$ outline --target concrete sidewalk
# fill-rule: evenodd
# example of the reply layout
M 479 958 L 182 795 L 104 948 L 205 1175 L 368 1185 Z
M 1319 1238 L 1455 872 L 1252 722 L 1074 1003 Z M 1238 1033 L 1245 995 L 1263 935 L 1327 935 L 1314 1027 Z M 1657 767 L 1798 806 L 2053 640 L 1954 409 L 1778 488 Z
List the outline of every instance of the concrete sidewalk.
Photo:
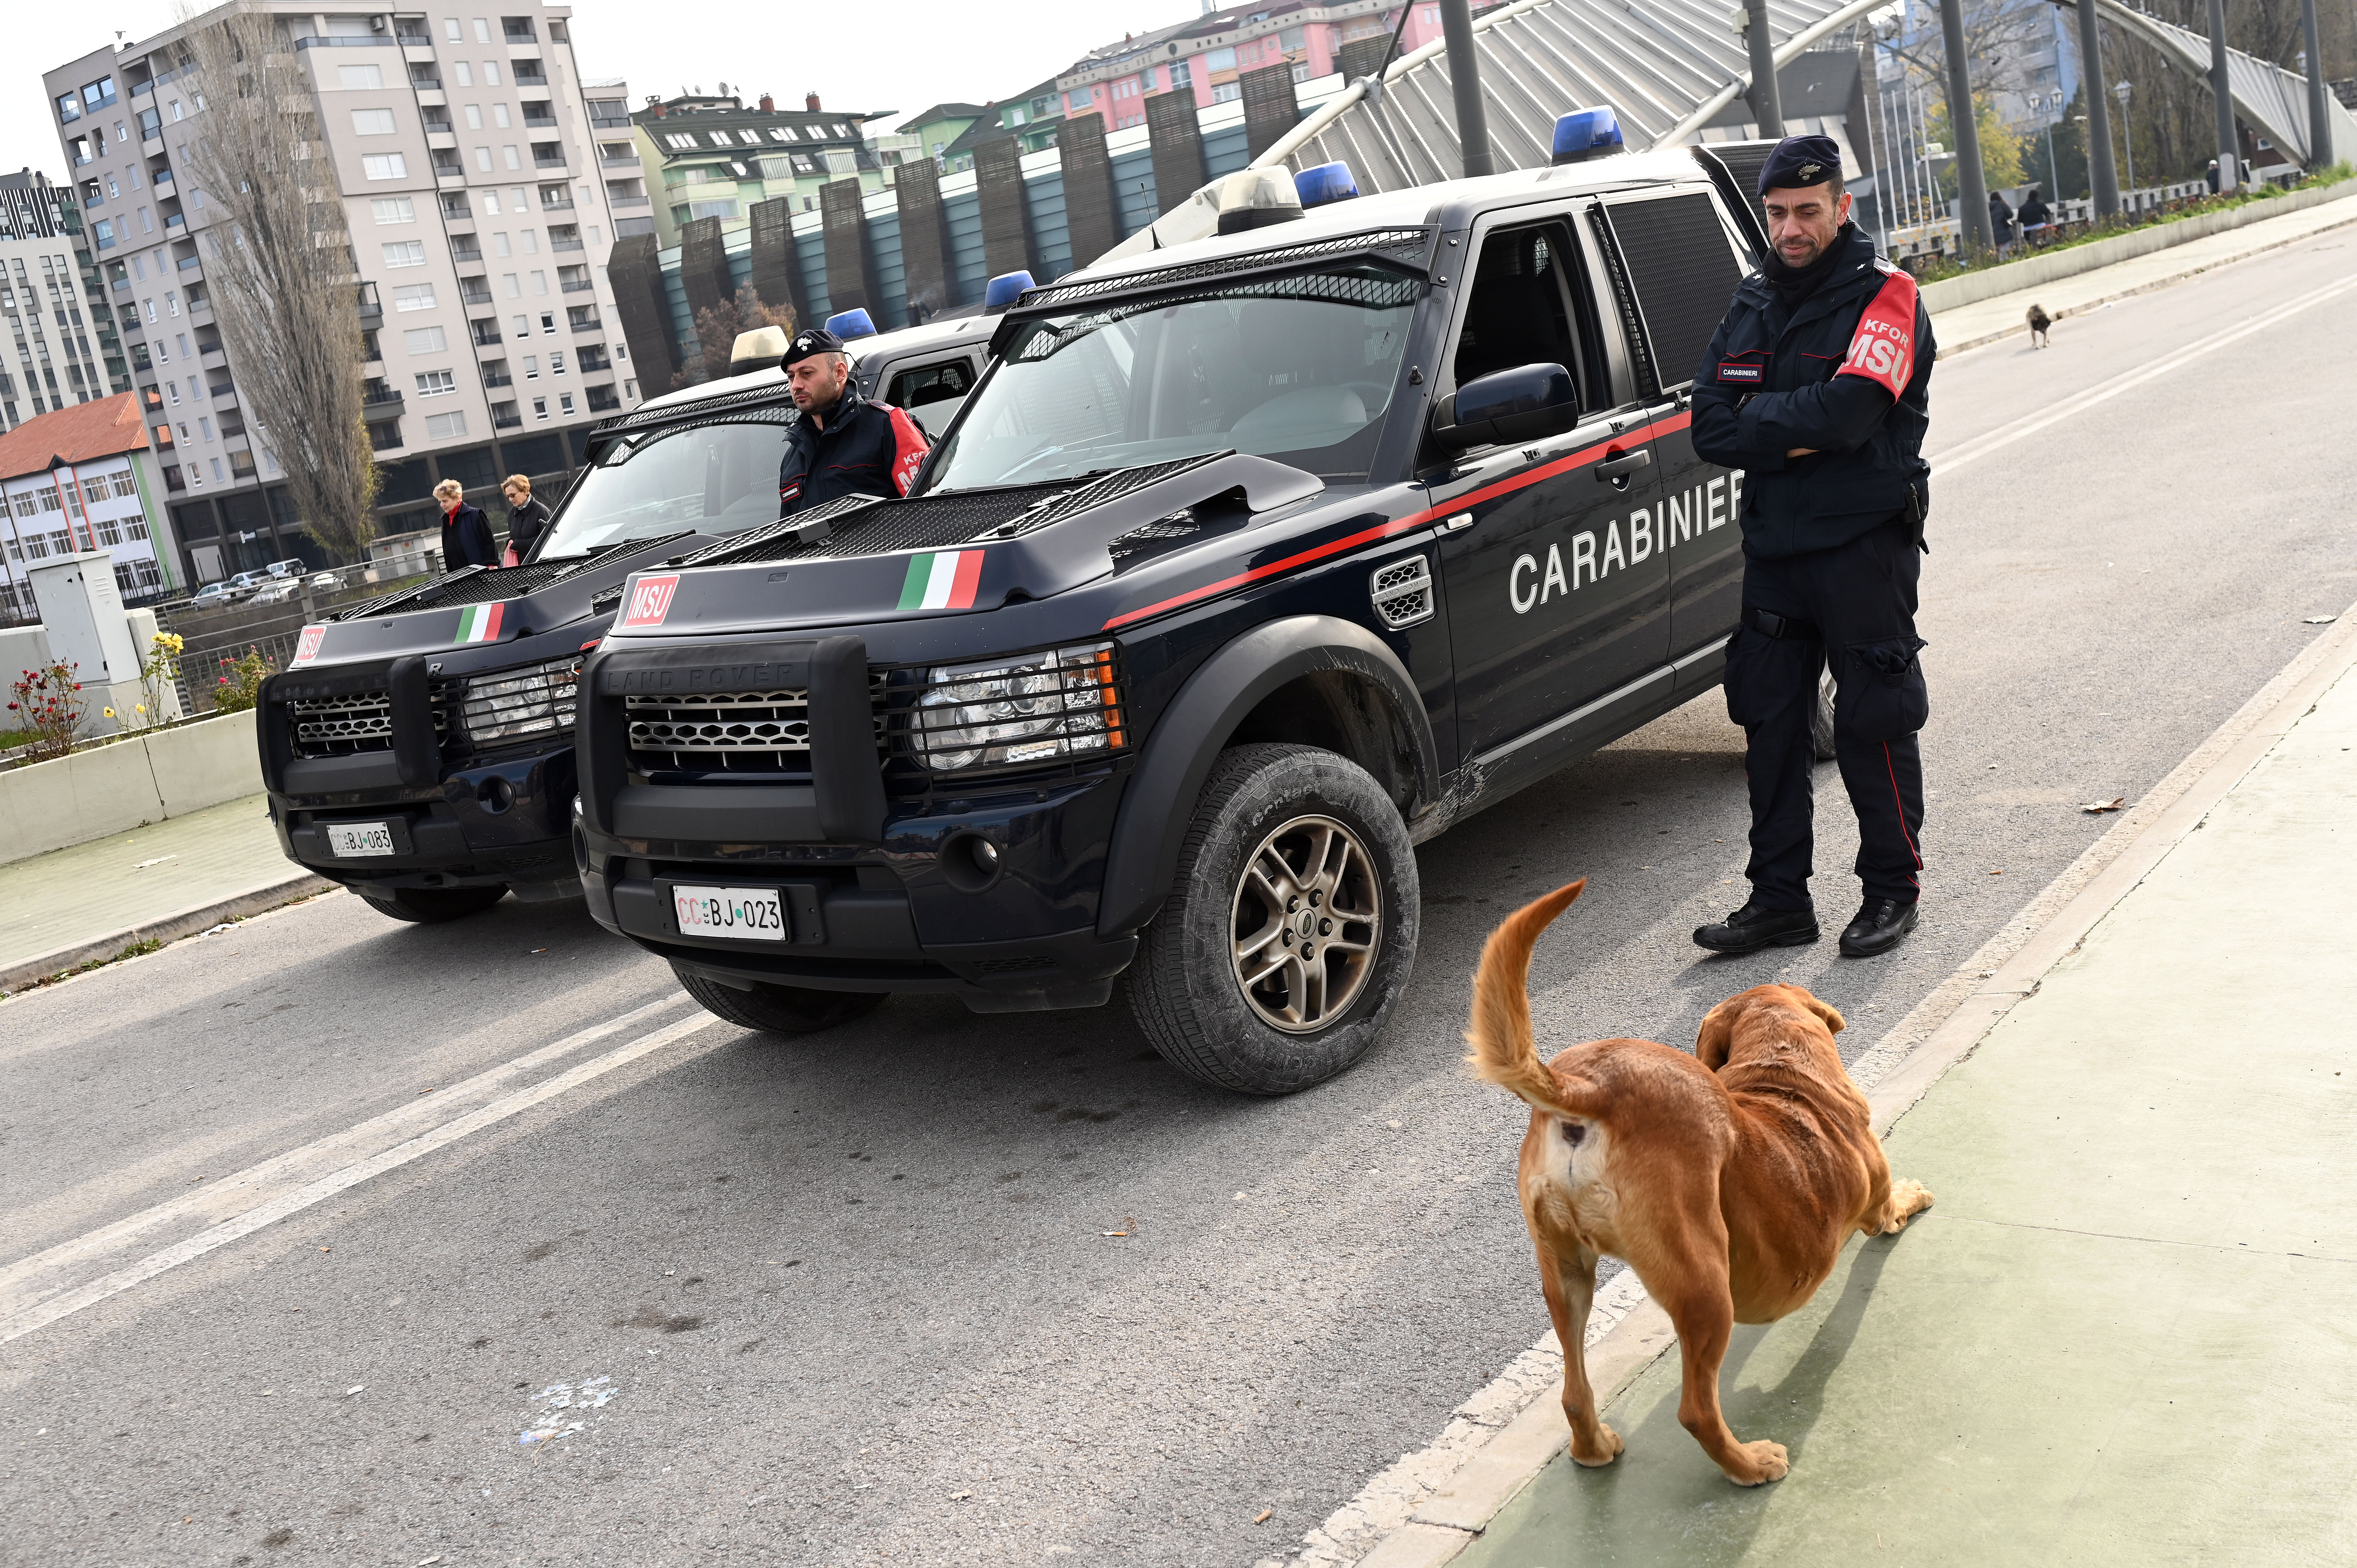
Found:
M 2357 193 L 2147 254 L 1933 313 L 1934 334 L 1943 358 L 2027 330 L 2026 311 L 2034 303 L 2057 321 L 2266 252 L 2299 242 L 2327 231 L 2357 223 Z
M 166 940 L 331 886 L 285 858 L 265 811 L 265 797 L 257 794 L 170 820 L 0 866 L 0 993 L 93 959 L 110 957 L 143 939 Z
M 1608 1469 L 1583 1471 L 1559 1453 L 1454 1561 L 1463 1568 L 1571 1568 L 1575 1564 L 2316 1563 L 2357 1562 L 2357 1496 L 2345 1485 L 2357 1414 L 2346 1391 L 2357 1382 L 2357 1221 L 2342 1196 L 2357 1132 L 2357 957 L 2338 922 L 2357 872 L 2357 673 L 2345 672 L 1963 1060 L 1932 1086 L 1885 1138 L 1895 1173 L 1924 1180 L 1938 1204 L 1900 1237 L 1855 1243 L 1808 1308 L 1778 1325 L 1738 1329 L 1720 1384 L 1737 1436 L 1785 1443 L 1793 1463 L 1787 1480 L 1748 1491 L 1728 1485 L 1676 1422 L 1678 1360 L 1655 1359 L 1607 1409 L 1628 1450 Z

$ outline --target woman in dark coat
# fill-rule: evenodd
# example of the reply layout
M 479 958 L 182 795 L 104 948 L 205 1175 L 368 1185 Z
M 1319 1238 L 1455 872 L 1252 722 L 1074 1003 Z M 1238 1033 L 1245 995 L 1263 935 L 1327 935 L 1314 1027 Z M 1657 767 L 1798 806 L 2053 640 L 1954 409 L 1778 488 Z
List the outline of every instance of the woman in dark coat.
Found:
M 498 552 L 489 522 L 482 510 L 466 502 L 462 486 L 456 479 L 445 479 L 436 487 L 434 494 L 443 511 L 440 540 L 444 569 L 453 572 L 469 564 L 493 568 L 499 564 Z
M 503 564 L 515 565 L 530 560 L 533 550 L 552 519 L 551 508 L 532 496 L 532 482 L 526 475 L 510 475 L 501 487 L 508 504 L 508 544 Z

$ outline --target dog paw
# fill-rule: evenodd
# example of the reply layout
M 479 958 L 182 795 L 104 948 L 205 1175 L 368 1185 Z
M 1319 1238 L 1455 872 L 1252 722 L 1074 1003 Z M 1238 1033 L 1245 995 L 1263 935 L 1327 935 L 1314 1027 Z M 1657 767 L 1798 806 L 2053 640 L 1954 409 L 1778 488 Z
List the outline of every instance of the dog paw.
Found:
M 1883 1230 L 1883 1234 L 1895 1234 L 1903 1229 L 1911 1217 L 1932 1206 L 1934 1197 L 1918 1181 L 1909 1178 L 1894 1184 L 1891 1195 L 1889 1219 Z
M 1789 1457 L 1785 1446 L 1772 1441 L 1760 1440 L 1738 1444 L 1738 1450 L 1749 1467 L 1747 1473 L 1727 1467 L 1725 1474 L 1736 1484 L 1748 1487 L 1783 1479 L 1791 1470 Z
M 1620 1434 L 1608 1425 L 1599 1423 L 1598 1428 L 1599 1441 L 1592 1444 L 1584 1440 L 1579 1433 L 1574 1432 L 1570 1451 L 1575 1462 L 1588 1467 L 1599 1467 L 1609 1465 L 1624 1450 L 1625 1444 Z

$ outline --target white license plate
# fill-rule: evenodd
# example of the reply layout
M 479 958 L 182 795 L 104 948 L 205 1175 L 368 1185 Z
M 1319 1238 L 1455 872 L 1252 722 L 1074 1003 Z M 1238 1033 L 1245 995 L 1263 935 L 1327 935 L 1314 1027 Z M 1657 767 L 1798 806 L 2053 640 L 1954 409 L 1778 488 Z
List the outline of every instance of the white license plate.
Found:
M 683 935 L 763 941 L 784 941 L 788 935 L 779 890 L 773 889 L 676 886 L 673 890 L 678 928 Z
M 395 853 L 388 823 L 383 822 L 327 823 L 327 831 L 331 851 L 335 855 L 345 858 L 392 855 Z

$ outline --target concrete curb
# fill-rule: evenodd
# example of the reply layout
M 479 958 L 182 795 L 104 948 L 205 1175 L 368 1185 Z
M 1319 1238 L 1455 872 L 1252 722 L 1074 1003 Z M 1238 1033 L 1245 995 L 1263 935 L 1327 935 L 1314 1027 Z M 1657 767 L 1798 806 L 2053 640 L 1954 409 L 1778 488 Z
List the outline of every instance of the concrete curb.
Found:
M 2357 666 L 2357 604 L 2352 605 L 2046 887 L 2028 907 L 1851 1067 L 1852 1077 L 1866 1090 L 1878 1133 L 1885 1134 L 1947 1070 L 1961 1061 L 2169 854 L 2248 774 L 2333 683 Z M 1361 1568 L 1437 1568 L 1457 1557 L 1567 1444 L 1558 1379 L 1463 1458 L 1451 1477 L 1354 1558 L 1324 1529 L 1312 1534 L 1324 1541 L 1279 1560 L 1301 1567 L 1355 1562 Z M 1676 1341 L 1667 1315 L 1648 1298 L 1587 1348 L 1587 1366 L 1601 1410 Z
M 2293 236 L 2272 239 L 2228 255 L 2184 266 L 2162 275 L 2050 312 L 2051 318 L 2059 320 L 2083 314 L 2117 301 L 2173 285 L 2193 276 L 2279 249 L 2298 244 L 2357 222 L 2357 203 L 2331 222 Z M 2029 332 L 2026 319 L 1999 329 L 1938 347 L 1936 360 Z M 2040 285 L 2032 284 L 2010 292 L 2022 292 Z M 2269 213 L 2265 216 L 2274 218 L 2289 214 Z M 1960 309 L 1967 307 L 1959 304 L 1946 308 Z M 2357 195 L 2357 188 L 2342 194 Z M 1938 317 L 1932 317 L 1936 330 Z
M 338 884 L 315 875 L 302 874 L 267 883 L 231 896 L 34 957 L 0 965 L 0 996 L 10 994 L 36 981 L 59 974 L 92 960 L 112 958 L 129 946 L 146 940 L 167 943 L 231 919 L 240 918 L 337 887 Z

